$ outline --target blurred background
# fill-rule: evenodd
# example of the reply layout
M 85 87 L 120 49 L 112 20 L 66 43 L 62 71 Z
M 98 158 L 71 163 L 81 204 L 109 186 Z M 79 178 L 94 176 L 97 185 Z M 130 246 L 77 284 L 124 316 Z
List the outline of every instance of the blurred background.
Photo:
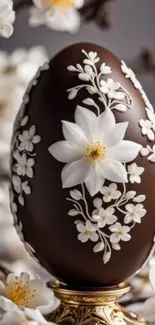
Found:
M 35 73 L 38 67 L 51 58 L 59 51 L 70 44 L 81 42 L 90 42 L 99 44 L 109 49 L 120 58 L 125 60 L 128 64 L 136 73 L 146 92 L 153 105 L 155 104 L 155 35 L 154 31 L 155 25 L 155 0 L 102 0 L 86 1 L 80 11 L 81 19 L 81 25 L 77 33 L 72 33 L 53 31 L 45 26 L 33 28 L 28 25 L 29 14 L 32 3 L 26 0 L 14 0 L 14 9 L 16 13 L 16 20 L 14 26 L 14 34 L 8 39 L 0 38 L 0 265 L 2 278 L 10 270 L 19 273 L 23 270 L 33 274 L 36 273 L 47 280 L 51 277 L 46 271 L 40 268 L 28 255 L 20 241 L 13 227 L 13 221 L 9 206 L 9 180 L 10 176 L 9 167 L 9 159 L 10 143 L 14 119 L 22 101 L 22 97 L 29 82 Z M 148 272 L 147 269 L 132 282 L 135 291 L 137 295 L 143 290 L 142 284 L 145 284 L 145 294 L 150 293 L 150 287 L 148 284 Z

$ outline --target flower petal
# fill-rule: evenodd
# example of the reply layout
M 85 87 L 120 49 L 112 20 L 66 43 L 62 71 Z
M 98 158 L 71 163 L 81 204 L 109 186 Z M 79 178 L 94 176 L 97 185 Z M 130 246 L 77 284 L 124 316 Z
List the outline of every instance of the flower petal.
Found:
M 91 165 L 88 177 L 85 181 L 85 184 L 91 196 L 93 196 L 100 191 L 100 190 L 103 185 L 105 178 L 102 172 L 102 167 L 99 163 L 95 165 Z
M 49 149 L 48 149 L 52 156 L 58 160 L 58 161 L 62 162 L 67 163 L 78 160 L 81 158 L 82 158 L 82 150 L 79 148 L 75 146 L 74 146 L 67 141 L 59 141 L 50 146 Z
M 128 122 L 124 122 L 122 123 L 118 123 L 114 126 L 110 132 L 103 136 L 103 140 L 101 140 L 106 142 L 104 144 L 108 146 L 109 147 L 113 147 L 119 143 L 119 142 L 123 140 L 126 130 L 128 126 Z
M 141 145 L 131 141 L 124 140 L 119 143 L 119 144 L 114 147 L 109 149 L 108 152 L 108 156 L 123 163 L 129 162 L 135 159 L 137 156 L 142 147 Z
M 105 178 L 111 181 L 122 183 L 123 182 L 127 182 L 127 173 L 125 167 L 118 161 L 113 160 L 111 161 L 104 161 L 102 164 L 102 173 Z
M 65 121 L 62 121 L 63 127 L 63 132 L 65 139 L 69 141 L 71 144 L 79 146 L 83 146 L 82 147 L 86 145 L 88 141 L 83 131 L 77 124 Z
M 94 128 L 94 124 L 95 124 L 97 120 L 97 116 L 90 110 L 80 106 L 77 106 L 75 113 L 75 121 L 84 132 L 88 139 L 91 137 L 92 132 Z
M 86 180 L 88 176 L 90 170 L 90 166 L 89 162 L 85 159 L 81 159 L 81 160 L 76 161 L 66 165 L 63 169 L 62 172 L 61 176 L 62 178 L 62 182 L 63 188 L 73 187 L 74 186 L 80 184 Z
M 115 119 L 114 115 L 110 109 L 105 109 L 105 110 L 98 118 L 97 128 L 98 132 L 99 135 L 104 134 L 104 131 L 105 129 L 107 134 L 115 125 Z
M 145 319 L 149 322 L 154 323 L 155 317 L 155 298 L 154 296 L 148 299 L 147 300 L 144 305 L 144 315 Z

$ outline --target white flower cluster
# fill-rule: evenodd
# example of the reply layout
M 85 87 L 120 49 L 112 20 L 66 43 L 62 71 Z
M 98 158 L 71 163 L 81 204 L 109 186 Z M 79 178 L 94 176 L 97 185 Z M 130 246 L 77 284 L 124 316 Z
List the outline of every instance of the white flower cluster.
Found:
M 98 72 L 96 65 L 99 62 L 100 58 L 98 57 L 96 52 L 91 52 L 87 53 L 86 51 L 82 50 L 83 55 L 84 54 L 85 58 L 83 61 L 83 66 L 78 63 L 75 67 L 71 65 L 67 68 L 69 72 L 74 72 L 78 73 L 78 78 L 81 80 L 90 83 L 86 84 L 79 85 L 68 90 L 69 94 L 68 97 L 70 100 L 76 97 L 77 93 L 83 88 L 87 89 L 88 93 L 92 95 L 94 94 L 98 95 L 98 99 L 104 104 L 105 108 L 108 108 L 112 110 L 115 109 L 121 112 L 125 111 L 132 106 L 132 100 L 129 94 L 119 83 L 114 81 L 113 79 L 109 78 L 107 80 L 103 80 L 106 76 L 112 73 L 111 68 L 104 63 L 100 64 L 100 72 Z M 98 106 L 91 98 L 88 98 L 83 101 L 83 103 L 88 105 L 93 106 L 97 109 L 97 113 L 100 114 L 100 110 Z
M 1 311 L 0 316 L 0 325 L 16 325 L 20 324 L 27 325 L 46 325 L 54 324 L 48 321 L 42 316 L 52 312 L 59 306 L 60 302 L 54 295 L 52 290 L 46 287 L 43 281 L 38 279 L 30 280 L 30 276 L 26 273 L 21 273 L 19 277 L 18 277 L 11 273 L 8 275 L 5 286 L 0 280 L 0 307 Z
M 29 22 L 31 26 L 35 27 L 44 24 L 49 28 L 54 30 L 61 31 L 65 31 L 75 33 L 79 29 L 80 25 L 80 14 L 78 11 L 83 5 L 84 4 L 84 0 L 49 0 L 51 1 L 45 0 L 33 0 L 33 3 L 35 5 L 31 8 L 30 13 L 30 17 Z
M 0 36 L 7 38 L 8 38 L 12 35 L 13 31 L 13 24 L 15 20 L 15 12 L 13 10 L 13 1 L 11 0 L 1 0 L 0 3 Z
M 112 249 L 117 250 L 121 250 L 120 241 L 128 241 L 131 239 L 130 230 L 134 227 L 136 223 L 140 223 L 146 212 L 142 203 L 145 199 L 145 195 L 136 195 L 136 191 L 130 191 L 126 192 L 126 188 L 124 184 L 123 194 L 118 188 L 116 183 L 112 183 L 108 186 L 103 186 L 100 191 L 103 197 L 97 197 L 93 200 L 93 204 L 95 208 L 90 214 L 85 196 L 84 184 L 82 187 L 82 193 L 78 190 L 74 190 L 70 191 L 70 198 L 66 199 L 73 203 L 74 208 L 69 211 L 68 215 L 72 216 L 76 216 L 78 215 L 82 217 L 84 221 L 79 220 L 75 221 L 76 226 L 79 233 L 78 238 L 83 244 L 89 240 L 97 243 L 92 250 L 96 253 L 97 252 L 104 251 L 103 258 L 103 262 L 106 263 L 110 260 L 111 254 Z M 139 171 L 138 168 L 140 168 L 142 173 L 142 169 L 135 164 L 128 166 L 130 171 L 134 170 L 134 181 L 140 181 Z M 118 220 L 117 213 L 121 213 L 124 218 L 124 226 Z M 112 204 L 105 208 L 103 203 L 108 203 L 112 201 L 114 202 Z M 137 170 L 137 175 L 135 171 L 135 170 Z M 133 180 L 133 174 L 132 176 L 132 182 Z M 130 180 L 131 175 L 129 175 Z
M 35 156 L 34 147 L 34 145 L 40 142 L 41 141 L 41 137 L 40 136 L 35 134 L 36 132 L 36 128 L 34 125 L 28 130 L 24 130 L 22 134 L 18 134 L 18 138 L 16 142 L 16 149 L 13 153 L 13 157 L 16 161 L 16 162 L 13 166 L 13 170 L 14 174 L 12 176 L 12 184 L 15 192 L 17 193 L 18 197 L 18 201 L 23 207 L 25 202 L 23 194 L 29 195 L 31 193 L 31 189 L 29 185 L 27 180 L 23 182 L 22 182 L 20 177 L 22 176 L 26 176 L 30 178 L 34 177 L 33 176 L 33 167 L 35 163 L 35 161 L 33 157 Z M 28 117 L 26 116 L 25 116 L 21 123 L 22 127 L 26 125 L 28 121 Z M 16 205 L 13 201 L 13 207 Z M 12 208 L 14 210 L 17 208 Z
M 132 82 L 135 88 L 139 90 L 146 106 L 145 109 L 147 118 L 144 120 L 145 119 L 140 119 L 139 124 L 141 128 L 141 133 L 148 138 L 149 141 L 154 141 L 155 139 L 155 115 L 153 107 L 150 103 L 147 96 L 142 87 L 142 86 L 136 78 L 136 77 L 133 71 L 129 68 L 128 68 L 124 62 L 123 60 L 122 62 L 121 69 L 123 73 L 124 73 L 126 78 L 129 78 Z M 142 156 L 146 156 L 149 155 L 148 160 L 152 162 L 155 162 L 155 147 L 154 145 L 152 149 L 150 146 L 145 147 L 147 148 L 142 148 L 141 153 Z

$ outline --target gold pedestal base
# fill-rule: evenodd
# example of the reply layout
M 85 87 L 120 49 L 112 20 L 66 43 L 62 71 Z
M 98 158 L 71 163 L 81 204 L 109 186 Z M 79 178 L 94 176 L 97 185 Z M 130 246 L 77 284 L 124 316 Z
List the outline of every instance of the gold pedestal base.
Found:
M 143 318 L 139 317 L 135 314 L 129 312 L 118 304 L 117 300 L 130 290 L 130 286 L 123 283 L 115 287 L 108 287 L 100 291 L 78 291 L 72 290 L 61 285 L 52 285 L 52 288 L 56 296 L 60 299 L 62 303 L 58 309 L 50 316 L 49 320 L 54 322 L 58 324 L 67 325 L 130 325 L 145 325 L 147 324 Z

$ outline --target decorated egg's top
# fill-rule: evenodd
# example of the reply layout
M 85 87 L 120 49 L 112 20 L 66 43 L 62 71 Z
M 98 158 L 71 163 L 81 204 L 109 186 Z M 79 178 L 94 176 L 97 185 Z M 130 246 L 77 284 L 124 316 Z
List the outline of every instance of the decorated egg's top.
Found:
M 14 130 L 12 157 L 12 208 L 15 218 L 15 224 L 26 245 L 45 267 L 57 276 L 62 281 L 72 285 L 89 286 L 100 286 L 119 283 L 138 270 L 146 260 L 152 251 L 155 226 L 153 208 L 155 189 L 154 181 L 155 177 L 155 150 L 154 145 L 155 115 L 152 107 L 146 95 L 132 70 L 128 68 L 124 62 L 118 60 L 108 51 L 98 46 L 90 44 L 78 44 L 64 50 L 40 70 L 32 82 L 24 98 L 23 104 L 18 116 Z

